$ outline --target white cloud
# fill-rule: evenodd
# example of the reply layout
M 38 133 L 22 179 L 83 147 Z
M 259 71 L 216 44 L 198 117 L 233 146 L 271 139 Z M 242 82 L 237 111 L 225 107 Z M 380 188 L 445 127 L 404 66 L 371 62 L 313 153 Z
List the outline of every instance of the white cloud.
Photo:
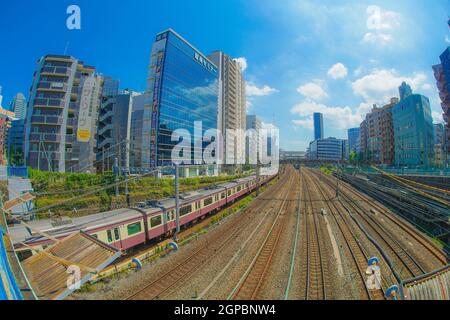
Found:
M 421 90 L 427 90 L 425 91 L 432 89 L 432 85 L 428 83 L 424 83 L 421 88 L 423 89 Z
M 315 80 L 314 82 L 311 82 L 304 85 L 300 86 L 297 88 L 297 92 L 298 92 L 307 98 L 318 101 L 323 99 L 327 97 L 328 96 L 327 92 L 323 89 L 322 84 L 323 86 L 323 82 L 319 80 Z
M 313 126 L 313 113 L 318 112 L 322 113 L 327 124 L 327 127 L 345 130 L 352 127 L 358 127 L 368 111 L 372 107 L 367 103 L 363 103 L 355 110 L 348 106 L 341 107 L 339 106 L 329 106 L 310 101 L 304 101 L 291 108 L 291 113 L 302 118 L 292 120 L 292 124 L 312 130 Z
M 367 34 L 366 32 L 362 40 L 363 42 L 368 43 L 381 45 L 385 45 L 393 41 L 393 37 L 391 35 L 382 33 L 376 33 L 368 32 Z
M 336 79 L 344 78 L 348 75 L 348 71 L 346 67 L 341 63 L 337 63 L 334 65 L 329 69 L 327 75 L 334 79 Z
M 240 57 L 238 58 L 232 59 L 240 65 L 242 72 L 243 72 L 247 69 L 248 65 L 247 60 L 245 57 Z
M 404 80 L 406 82 L 411 86 L 413 90 L 420 88 L 426 83 L 427 77 L 424 73 L 416 73 L 408 77 L 399 75 L 394 69 L 390 70 L 384 69 L 375 69 L 369 74 L 358 79 L 352 83 L 352 87 L 354 94 L 363 97 L 366 101 L 384 103 L 388 101 L 391 97 L 398 96 L 398 88 Z
M 267 96 L 272 94 L 278 92 L 278 90 L 267 85 L 265 85 L 262 87 L 258 87 L 253 83 L 248 82 L 246 85 L 246 94 L 248 97 L 261 96 Z
M 392 32 L 396 29 L 400 27 L 401 23 L 402 16 L 398 13 L 393 11 L 386 11 L 381 8 L 377 6 L 372 5 L 367 7 L 367 19 L 366 23 L 368 31 L 364 35 L 362 41 L 366 43 L 370 43 L 380 45 L 385 45 L 393 41 Z
M 435 123 L 440 123 L 444 122 L 443 117 L 443 116 L 442 112 L 440 112 L 432 111 L 432 116 L 434 124 Z

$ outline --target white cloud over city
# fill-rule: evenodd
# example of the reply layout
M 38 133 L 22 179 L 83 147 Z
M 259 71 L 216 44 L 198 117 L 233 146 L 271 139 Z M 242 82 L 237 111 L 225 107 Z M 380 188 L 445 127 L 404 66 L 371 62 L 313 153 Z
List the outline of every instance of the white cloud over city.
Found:
M 339 79 L 347 77 L 348 73 L 348 70 L 343 63 L 337 63 L 331 67 L 328 71 L 328 76 L 334 79 Z
M 267 85 L 263 85 L 262 87 L 259 87 L 253 83 L 249 81 L 246 85 L 246 93 L 247 97 L 266 96 L 270 95 L 274 93 L 278 92 L 278 90 Z
M 324 99 L 328 97 L 328 95 L 324 88 L 323 89 L 324 82 L 320 80 L 315 80 L 312 82 L 310 82 L 300 86 L 297 88 L 297 92 L 301 94 L 305 97 L 311 100 L 314 100 L 319 101 Z
M 233 59 L 234 61 L 238 63 L 238 64 L 241 68 L 242 72 L 246 72 L 244 71 L 246 70 L 248 66 L 247 59 L 244 57 L 241 57 Z

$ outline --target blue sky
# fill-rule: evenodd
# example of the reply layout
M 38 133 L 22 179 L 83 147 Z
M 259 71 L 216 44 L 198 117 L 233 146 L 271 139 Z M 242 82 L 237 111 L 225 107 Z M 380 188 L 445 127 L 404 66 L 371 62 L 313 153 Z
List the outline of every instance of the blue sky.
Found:
M 450 0 L 346 1 L 268 0 L 190 0 L 173 0 L 155 1 L 151 0 L 107 1 L 61 0 L 23 1 L 3 1 L 0 12 L 0 84 L 3 88 L 3 106 L 7 106 L 14 94 L 20 91 L 28 95 L 37 58 L 48 53 L 62 54 L 68 43 L 68 53 L 96 67 L 99 72 L 120 79 L 122 88 L 145 90 L 150 49 L 156 33 L 170 27 L 174 29 L 205 54 L 220 49 L 246 63 L 245 76 L 248 83 L 248 113 L 256 113 L 266 122 L 274 122 L 280 129 L 282 149 L 304 150 L 313 136 L 311 116 L 314 111 L 324 112 L 325 136 L 346 137 L 346 129 L 358 125 L 373 103 L 381 104 L 397 94 L 397 88 L 404 79 L 410 83 L 415 91 L 429 96 L 436 121 L 441 121 L 439 101 L 431 66 L 439 62 L 437 57 L 450 43 L 450 31 L 447 22 L 450 12 Z M 75 3 L 81 7 L 81 30 L 67 30 L 66 25 L 66 7 Z

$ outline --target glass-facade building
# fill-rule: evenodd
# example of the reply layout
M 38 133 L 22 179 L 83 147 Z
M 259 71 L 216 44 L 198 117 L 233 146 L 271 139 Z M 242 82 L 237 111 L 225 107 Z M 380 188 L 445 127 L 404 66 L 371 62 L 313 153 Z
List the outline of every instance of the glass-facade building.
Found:
M 187 130 L 191 136 L 191 162 L 185 164 L 203 164 L 202 159 L 194 159 L 194 153 L 202 155 L 204 149 L 211 142 L 202 140 L 205 131 L 212 129 L 217 129 L 218 101 L 219 84 L 217 67 L 201 53 L 174 31 L 170 29 L 158 34 L 152 48 L 148 84 L 148 98 L 144 108 L 142 149 L 143 155 L 143 166 L 151 167 L 172 165 L 172 149 L 180 141 L 172 141 L 172 133 L 178 129 Z M 196 121 L 202 121 L 202 126 L 194 130 Z M 196 145 L 202 146 L 200 151 L 199 149 Z
M 313 114 L 314 126 L 314 140 L 323 139 L 324 137 L 323 117 L 322 113 L 315 113 Z
M 352 152 L 354 152 L 359 153 L 360 147 L 359 148 L 360 140 L 360 128 L 358 127 L 354 128 L 352 128 L 348 129 L 348 146 L 350 154 Z
M 346 143 L 345 140 L 338 139 L 331 137 L 324 139 L 318 139 L 311 142 L 309 148 L 309 158 L 313 160 L 327 160 L 332 161 L 341 160 L 345 158 Z
M 410 94 L 405 96 L 393 107 L 392 112 L 394 128 L 395 154 L 395 164 L 399 166 L 415 166 L 428 167 L 434 165 L 434 129 L 430 106 L 429 99 L 422 94 Z

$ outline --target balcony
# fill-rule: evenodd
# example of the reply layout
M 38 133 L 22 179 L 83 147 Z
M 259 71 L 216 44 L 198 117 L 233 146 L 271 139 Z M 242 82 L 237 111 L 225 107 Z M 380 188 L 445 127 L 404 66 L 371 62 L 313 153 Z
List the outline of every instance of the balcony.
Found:
M 65 77 L 69 77 L 71 74 L 71 68 L 66 67 L 46 66 L 41 69 L 41 75 L 60 76 Z
M 60 82 L 48 82 L 42 81 L 38 83 L 37 89 L 38 91 L 42 91 L 59 92 L 66 92 L 68 87 L 66 83 Z
M 112 110 L 110 111 L 109 111 L 104 114 L 99 116 L 99 122 L 103 122 L 104 121 L 108 118 L 113 117 L 114 113 Z
M 63 120 L 62 117 L 53 115 L 33 115 L 31 119 L 31 123 L 33 124 L 48 125 L 62 125 Z
M 31 133 L 30 136 L 30 141 L 37 142 L 42 141 L 45 143 L 61 143 L 61 134 L 49 133 Z
M 37 107 L 56 108 L 61 108 L 63 109 L 65 105 L 65 101 L 61 99 L 41 98 L 35 98 L 34 101 L 33 107 Z

